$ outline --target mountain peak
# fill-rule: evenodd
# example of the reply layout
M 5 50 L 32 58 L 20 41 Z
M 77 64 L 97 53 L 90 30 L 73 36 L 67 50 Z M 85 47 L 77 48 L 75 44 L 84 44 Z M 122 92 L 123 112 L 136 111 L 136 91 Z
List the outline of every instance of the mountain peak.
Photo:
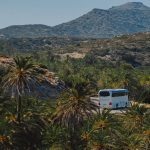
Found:
M 130 2 L 126 3 L 122 5 L 110 8 L 110 10 L 125 10 L 132 9 L 145 10 L 150 10 L 150 7 L 145 6 L 142 2 Z
M 85 14 L 80 17 L 68 22 L 52 27 L 40 25 L 39 25 L 18 26 L 5 28 L 0 30 L 0 34 L 2 38 L 4 37 L 9 38 L 14 37 L 18 38 L 27 37 L 37 38 L 38 37 L 59 36 L 83 37 L 102 38 L 109 38 L 118 35 L 126 34 L 130 34 L 140 32 L 145 32 L 150 31 L 150 8 L 139 2 L 130 2 L 125 4 L 105 10 L 96 8 L 86 14 Z
M 99 13 L 107 11 L 107 10 L 96 8 L 94 8 L 91 12 L 95 14 L 99 14 Z

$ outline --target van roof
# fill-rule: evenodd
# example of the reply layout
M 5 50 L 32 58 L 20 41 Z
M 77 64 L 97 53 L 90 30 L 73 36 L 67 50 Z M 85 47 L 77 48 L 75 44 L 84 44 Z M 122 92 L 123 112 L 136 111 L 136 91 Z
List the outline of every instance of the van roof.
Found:
M 98 92 L 103 91 L 116 92 L 128 92 L 128 90 L 126 89 L 103 89 Z

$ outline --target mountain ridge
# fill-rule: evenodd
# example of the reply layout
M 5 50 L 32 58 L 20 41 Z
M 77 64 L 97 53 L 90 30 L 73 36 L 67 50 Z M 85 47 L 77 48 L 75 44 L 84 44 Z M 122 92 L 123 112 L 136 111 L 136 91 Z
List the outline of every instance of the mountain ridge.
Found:
M 145 10 L 146 9 L 150 9 L 150 7 L 146 6 L 141 2 L 128 2 L 124 4 L 119 6 L 114 6 L 108 10 L 113 9 L 141 9 L 139 10 L 143 9 Z
M 110 38 L 119 35 L 136 33 L 141 32 L 145 32 L 150 31 L 150 7 L 144 5 L 143 3 L 139 2 L 128 2 L 128 3 L 118 6 L 116 6 L 106 10 L 102 9 L 95 8 L 89 12 L 71 21 L 57 25 L 52 27 L 44 25 L 24 25 L 12 26 L 2 29 L 0 29 L 0 35 L 5 35 L 3 36 L 9 38 L 13 37 L 16 38 L 29 37 L 33 38 L 40 37 L 61 36 L 79 37 L 100 38 Z

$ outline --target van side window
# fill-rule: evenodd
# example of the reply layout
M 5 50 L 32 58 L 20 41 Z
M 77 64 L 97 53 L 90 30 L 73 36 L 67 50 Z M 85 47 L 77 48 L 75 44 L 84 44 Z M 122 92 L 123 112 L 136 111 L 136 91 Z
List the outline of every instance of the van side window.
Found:
M 110 96 L 110 93 L 107 91 L 101 91 L 99 95 L 102 96 Z
M 128 95 L 128 93 L 126 92 L 117 92 L 119 93 L 115 92 L 117 93 L 113 92 L 112 95 L 112 97 L 116 97 Z

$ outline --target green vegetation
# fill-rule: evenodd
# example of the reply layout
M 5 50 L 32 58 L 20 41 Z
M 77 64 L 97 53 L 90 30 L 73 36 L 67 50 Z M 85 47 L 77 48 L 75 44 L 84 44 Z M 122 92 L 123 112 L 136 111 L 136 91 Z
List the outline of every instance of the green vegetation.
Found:
M 112 63 L 96 59 L 93 62 L 94 55 L 90 53 L 82 59 L 76 59 L 68 57 L 64 60 L 56 59 L 52 53 L 44 53 L 37 58 L 34 52 L 31 57 L 16 56 L 10 63 L 1 64 L 0 71 L 1 90 L 0 97 L 0 149 L 6 149 L 10 150 L 14 149 L 23 150 L 27 149 L 32 150 L 36 149 L 43 150 L 53 149 L 56 150 L 108 150 L 127 150 L 125 149 L 134 150 L 146 150 L 150 149 L 150 110 L 142 106 L 135 104 L 121 114 L 111 114 L 110 110 L 99 111 L 90 101 L 89 97 L 97 94 L 98 89 L 109 88 L 127 88 L 130 92 L 130 100 L 150 103 L 149 99 L 150 95 L 150 71 L 148 67 L 133 68 L 130 64 L 121 63 L 116 66 Z M 55 76 L 59 76 L 58 85 L 62 92 L 54 99 L 50 99 L 47 95 L 46 100 L 42 100 L 42 97 L 37 98 L 35 94 L 40 85 L 46 86 L 45 81 L 46 75 L 43 70 L 47 68 L 55 73 Z M 44 61 L 43 57 L 47 58 Z
M 35 25 L 13 26 L 0 30 L 0 150 L 150 150 L 150 107 L 147 106 L 150 102 L 150 32 L 119 36 L 110 39 L 95 39 L 99 37 L 112 37 L 115 35 L 134 33 L 142 31 L 148 31 L 150 9 L 141 3 L 127 3 L 127 4 L 105 10 L 94 9 L 90 12 L 79 18 L 70 22 L 53 27 L 42 25 Z M 91 102 L 90 97 L 97 96 L 98 90 L 107 88 L 124 88 L 129 90 L 129 99 L 134 102 L 130 108 L 126 108 L 123 112 L 118 114 L 106 109 L 100 110 Z M 78 38 L 75 36 L 82 37 L 92 37 L 90 38 Z M 65 35 L 70 35 L 75 37 L 69 37 Z M 54 35 L 57 37 L 48 37 Z M 143 105 L 139 103 L 147 103 Z
M 128 63 L 135 67 L 144 66 L 150 66 L 150 60 L 149 62 L 150 54 L 150 50 L 149 52 L 150 45 L 149 40 L 150 42 L 150 33 L 139 33 L 137 34 L 129 35 L 117 37 L 115 37 L 111 39 L 88 39 L 82 38 L 60 37 L 50 37 L 28 38 L 24 38 L 0 39 L 0 54 L 10 56 L 14 56 L 12 55 L 23 53 L 23 55 L 31 54 L 35 57 L 34 58 L 38 60 L 41 59 L 42 62 L 47 59 L 52 61 L 52 59 L 59 60 L 63 60 L 68 56 L 74 58 L 83 58 L 86 54 L 87 61 L 85 62 L 90 63 L 94 63 L 97 59 L 99 60 L 108 62 L 117 65 L 121 62 Z M 90 57 L 91 59 L 88 58 Z
M 149 33 L 141 33 L 136 35 L 117 37 L 110 39 L 105 39 L 101 40 L 97 39 L 61 38 L 55 37 L 30 39 L 32 38 L 8 39 L 1 39 L 0 42 L 0 128 L 0 149 L 13 150 L 46 150 L 50 149 L 55 150 L 133 150 L 150 150 L 150 112 L 149 108 L 136 104 L 121 114 L 112 114 L 110 110 L 99 111 L 90 101 L 90 96 L 97 96 L 98 90 L 106 88 L 125 88 L 129 90 L 129 99 L 141 103 L 150 103 L 150 79 L 149 56 Z

